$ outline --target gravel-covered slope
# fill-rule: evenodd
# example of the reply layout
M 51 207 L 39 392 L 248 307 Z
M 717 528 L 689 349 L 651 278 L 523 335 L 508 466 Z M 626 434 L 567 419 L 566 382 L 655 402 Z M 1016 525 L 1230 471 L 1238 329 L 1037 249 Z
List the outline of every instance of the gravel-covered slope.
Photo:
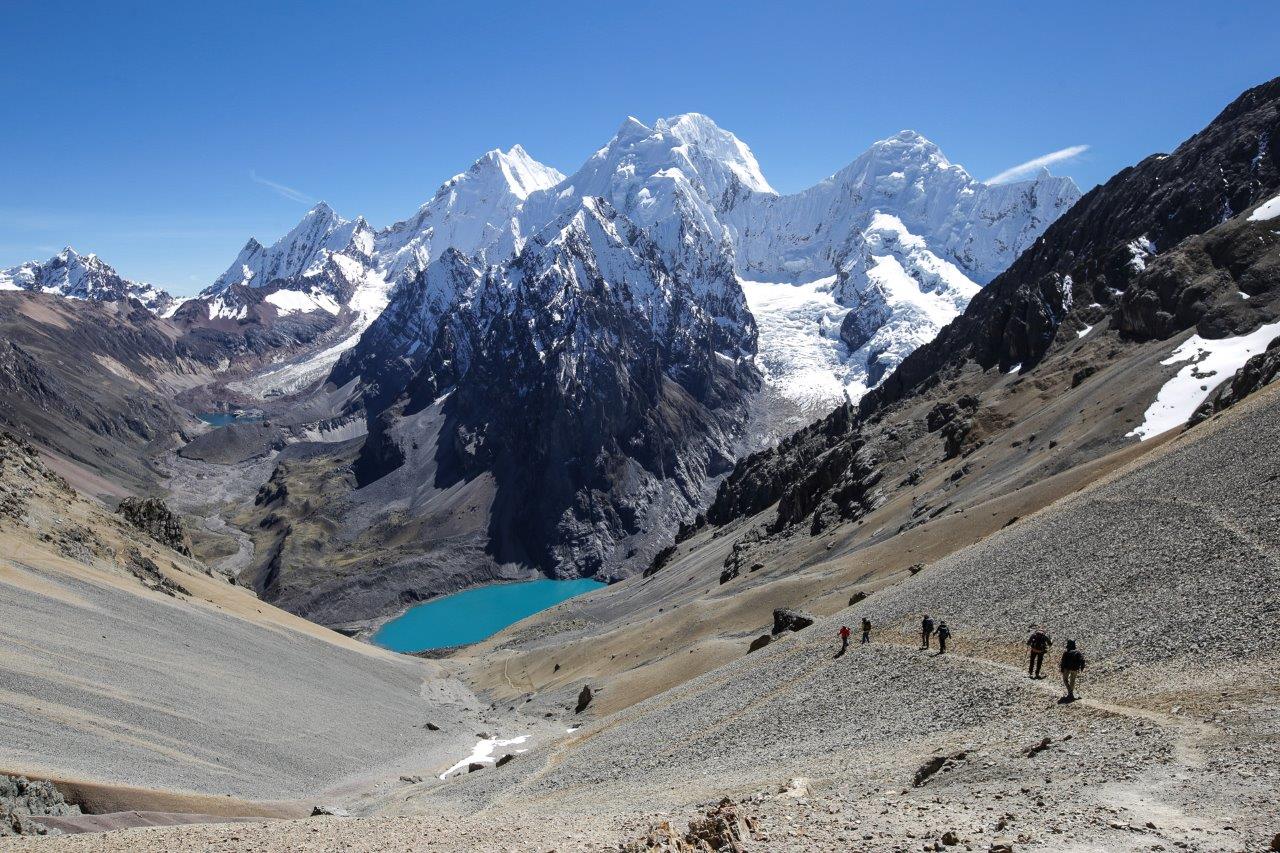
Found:
M 77 496 L 66 482 L 46 468 L 34 448 L 0 432 L 0 741 L 0 771 L 136 790 L 121 798 L 132 808 L 146 808 L 145 788 L 205 795 L 196 811 L 208 811 L 208 798 L 285 800 L 315 796 L 335 786 L 391 779 L 404 772 L 429 773 L 450 765 L 473 744 L 479 705 L 470 691 L 431 662 L 395 655 L 348 639 L 269 606 L 174 550 L 164 547 L 95 503 Z M 428 719 L 442 727 L 437 733 L 421 728 Z
M 1266 798 L 1280 778 L 1275 730 L 1277 653 L 1266 625 L 1275 623 L 1280 572 L 1280 457 L 1280 391 L 1270 389 L 1100 484 L 1068 498 L 867 598 L 864 602 L 584 730 L 576 743 L 511 792 L 478 778 L 465 796 L 496 807 L 525 801 L 636 801 L 676 807 L 720 790 L 739 796 L 802 774 L 833 788 L 908 789 L 913 773 L 932 758 L 964 751 L 939 794 L 953 822 L 975 798 L 997 810 L 1031 785 L 1042 813 L 1019 820 L 1030 849 L 1053 850 L 1061 821 L 1074 842 L 1087 838 L 1095 849 L 1136 849 L 1130 822 L 1149 835 L 1146 845 L 1198 833 L 1193 849 L 1236 849 L 1270 839 Z M 1090 662 L 1076 706 L 1057 705 L 1056 659 L 1067 637 L 1079 640 Z M 1026 679 L 1021 644 L 1031 621 L 1045 626 L 1058 642 L 1043 683 Z M 947 621 L 955 635 L 947 657 L 915 651 L 917 622 L 924 611 Z M 836 628 L 867 615 L 876 626 L 873 646 L 837 657 Z M 918 827 L 871 816 L 888 832 L 867 849 L 893 849 Z M 1033 765 L 1020 753 L 1046 736 L 1059 744 Z
M 311 838 L 337 849 L 372 850 L 413 843 L 438 850 L 607 849 L 634 836 L 637 825 L 681 822 L 701 805 L 727 794 L 755 817 L 752 849 L 801 851 L 958 849 L 987 850 L 1004 843 L 1019 851 L 1187 849 L 1209 851 L 1263 850 L 1274 834 L 1274 789 L 1280 781 L 1280 709 L 1274 676 L 1278 659 L 1267 631 L 1277 577 L 1277 439 L 1280 390 L 1269 388 L 1112 476 L 815 624 L 734 661 L 618 713 L 589 722 L 558 745 L 540 745 L 501 768 L 489 768 L 439 786 L 411 789 L 390 809 L 401 817 L 328 825 L 277 824 L 219 829 L 173 829 L 109 839 L 103 849 L 174 850 L 285 850 Z M 1031 620 L 1043 623 L 1059 642 L 1078 638 L 1090 662 L 1074 704 L 1061 704 L 1052 655 L 1044 682 L 1026 678 L 1020 643 Z M 945 657 L 916 648 L 915 625 L 922 610 L 948 621 L 955 634 Z M 867 615 L 875 622 L 874 643 L 839 656 L 836 629 Z M 74 839 L 51 849 L 90 849 Z
M 1016 637 L 1029 621 L 1043 624 L 1055 637 L 1080 639 L 1107 668 L 1175 662 L 1180 666 L 1216 665 L 1276 655 L 1267 629 L 1280 615 L 1280 452 L 1280 388 L 1271 386 L 1237 413 L 1192 429 L 1168 449 L 1124 475 L 1062 502 L 930 567 L 898 587 L 869 599 L 863 607 L 876 622 L 895 621 L 918 611 L 936 612 L 952 620 L 954 629 L 993 638 Z

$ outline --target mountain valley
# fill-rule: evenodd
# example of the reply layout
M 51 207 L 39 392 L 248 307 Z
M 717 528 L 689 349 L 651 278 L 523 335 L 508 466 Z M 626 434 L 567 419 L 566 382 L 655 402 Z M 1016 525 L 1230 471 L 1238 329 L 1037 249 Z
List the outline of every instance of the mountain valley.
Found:
M 85 814 L 47 817 L 70 838 L 0 840 L 12 850 L 1206 850 L 1275 850 L 1280 711 L 1273 632 L 1280 586 L 1280 384 L 1280 78 L 1248 90 L 1170 154 L 1153 154 L 1082 195 L 1067 177 L 983 184 L 913 130 L 886 137 L 825 181 L 793 195 L 777 194 L 743 141 L 696 112 L 622 127 L 569 176 L 515 148 L 488 152 L 409 217 L 381 230 L 317 204 L 275 244 L 251 239 L 221 277 L 183 301 L 72 251 L 0 272 L 0 611 L 0 700 L 14 736 L 0 741 L 0 772 L 49 780 Z M 402 656 L 369 642 L 378 627 L 418 603 L 477 585 L 545 577 L 609 582 L 467 646 Z M 1029 624 L 1081 642 L 1089 661 L 1078 702 L 1058 702 L 1057 677 L 1028 679 L 1023 645 Z M 924 613 L 951 624 L 946 655 L 917 649 Z M 837 630 L 871 623 L 871 643 L 840 649 Z M 124 497 L 162 499 L 149 525 Z M 196 416 L 253 412 L 215 429 Z

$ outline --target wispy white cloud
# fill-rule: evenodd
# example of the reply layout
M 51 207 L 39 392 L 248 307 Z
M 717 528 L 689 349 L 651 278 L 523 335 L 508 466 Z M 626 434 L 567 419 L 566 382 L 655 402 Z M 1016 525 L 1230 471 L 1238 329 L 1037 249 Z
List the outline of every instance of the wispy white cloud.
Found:
M 988 179 L 985 183 L 996 184 L 1008 182 L 1024 177 L 1033 173 L 1044 167 L 1074 159 L 1089 149 L 1090 145 L 1075 145 L 1042 155 L 1010 168 Z
M 250 174 L 251 180 L 267 187 L 271 189 L 283 197 L 296 202 L 303 203 L 310 203 L 314 201 L 313 198 L 295 189 L 271 180 L 261 177 L 251 170 Z

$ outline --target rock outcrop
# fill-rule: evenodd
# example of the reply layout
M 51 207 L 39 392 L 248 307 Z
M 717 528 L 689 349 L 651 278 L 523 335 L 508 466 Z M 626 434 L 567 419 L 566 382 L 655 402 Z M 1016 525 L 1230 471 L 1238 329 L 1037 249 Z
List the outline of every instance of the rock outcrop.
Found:
M 773 623 L 772 634 L 776 636 L 788 632 L 796 632 L 808 627 L 814 623 L 816 617 L 802 611 L 784 608 L 773 610 Z
M 574 712 L 576 714 L 581 714 L 590 705 L 593 700 L 594 696 L 593 692 L 589 685 L 583 685 L 578 697 L 576 706 Z
M 68 804 L 63 795 L 54 785 L 46 781 L 30 781 L 25 777 L 0 775 L 0 836 L 51 834 L 50 830 L 38 821 L 41 816 L 59 817 L 82 814 L 80 807 Z M 61 834 L 54 830 L 52 834 Z
M 185 529 L 181 520 L 168 506 L 164 501 L 157 498 L 145 498 L 127 497 L 121 500 L 117 510 L 129 523 L 146 534 L 154 540 L 186 556 L 191 554 Z

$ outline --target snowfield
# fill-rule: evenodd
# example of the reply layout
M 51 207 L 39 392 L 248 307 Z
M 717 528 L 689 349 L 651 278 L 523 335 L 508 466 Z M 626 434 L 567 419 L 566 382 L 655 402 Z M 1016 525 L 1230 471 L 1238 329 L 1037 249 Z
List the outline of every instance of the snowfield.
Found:
M 340 305 L 330 296 L 323 293 L 312 293 L 290 290 L 279 290 L 267 295 L 264 300 L 275 306 L 279 315 L 284 316 L 295 313 L 308 313 L 316 311 L 324 311 L 335 316 L 340 310 Z
M 465 771 L 470 763 L 492 764 L 497 761 L 493 754 L 496 747 L 501 747 L 522 744 L 530 738 L 527 734 L 509 739 L 486 738 L 477 742 L 471 754 L 457 763 L 441 774 L 439 778 L 443 780 L 452 774 Z M 519 753 L 526 750 L 518 750 Z

